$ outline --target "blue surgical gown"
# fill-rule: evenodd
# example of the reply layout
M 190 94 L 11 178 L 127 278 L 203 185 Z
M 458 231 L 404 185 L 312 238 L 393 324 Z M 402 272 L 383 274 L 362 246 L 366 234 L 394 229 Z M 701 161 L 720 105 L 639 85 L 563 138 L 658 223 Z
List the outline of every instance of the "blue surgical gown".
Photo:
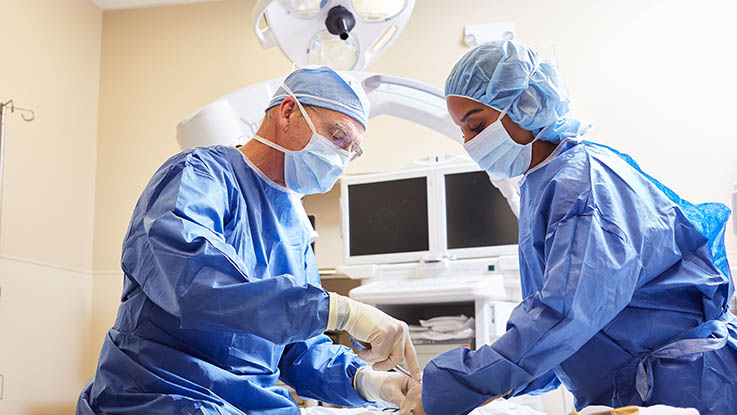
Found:
M 321 288 L 315 258 L 309 244 L 309 231 L 301 222 L 289 194 L 250 166 L 236 148 L 219 146 L 189 150 L 172 157 L 156 172 L 137 203 L 123 245 L 124 288 L 116 322 L 105 337 L 95 375 L 79 397 L 77 414 L 162 414 L 295 415 L 300 413 L 287 390 L 276 386 L 278 379 L 293 387 L 299 395 L 350 407 L 367 403 L 352 388 L 353 375 L 362 364 L 348 348 L 332 344 L 323 333 L 327 323 L 329 295 Z
M 730 211 L 722 205 L 704 205 L 703 213 L 639 170 L 627 157 L 605 147 L 585 142 L 564 142 L 548 163 L 528 173 L 521 188 L 521 210 L 519 224 L 520 273 L 524 300 L 513 311 L 505 333 L 496 342 L 473 351 L 458 348 L 434 358 L 424 370 L 423 403 L 428 415 L 464 414 L 491 397 L 508 394 L 538 394 L 563 385 L 574 394 L 578 409 L 591 405 L 623 406 L 665 404 L 677 407 L 695 407 L 704 415 L 723 415 L 737 412 L 737 330 L 727 306 L 734 290 L 723 250 L 724 222 Z M 708 208 L 720 215 L 707 233 Z

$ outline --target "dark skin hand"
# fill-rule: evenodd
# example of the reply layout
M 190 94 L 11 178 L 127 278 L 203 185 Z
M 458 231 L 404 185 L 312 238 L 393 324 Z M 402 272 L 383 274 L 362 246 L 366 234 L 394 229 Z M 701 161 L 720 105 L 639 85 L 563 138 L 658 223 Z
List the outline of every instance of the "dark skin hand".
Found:
M 500 112 L 488 106 L 464 97 L 455 96 L 451 96 L 446 99 L 447 107 L 450 115 L 456 125 L 460 127 L 464 136 L 464 143 L 472 139 L 485 128 L 497 120 L 500 114 Z M 522 128 L 518 125 L 506 114 L 502 120 L 502 124 L 512 139 L 516 142 L 523 145 L 527 144 L 533 141 L 534 135 L 529 131 Z M 551 142 L 539 140 L 532 144 L 532 157 L 530 165 L 528 169 L 537 165 L 547 158 L 554 150 L 557 144 Z

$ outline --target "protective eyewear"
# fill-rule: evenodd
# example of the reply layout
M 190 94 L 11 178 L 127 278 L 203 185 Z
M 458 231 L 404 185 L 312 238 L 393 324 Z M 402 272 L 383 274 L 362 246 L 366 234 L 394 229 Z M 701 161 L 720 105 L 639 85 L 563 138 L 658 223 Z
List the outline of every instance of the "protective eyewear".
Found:
M 346 149 L 353 154 L 351 160 L 354 160 L 362 155 L 363 151 L 361 147 L 344 127 L 338 123 L 332 120 L 325 115 L 314 106 L 308 107 L 311 109 L 326 123 L 333 126 L 335 130 L 329 138 L 333 144 L 342 149 Z

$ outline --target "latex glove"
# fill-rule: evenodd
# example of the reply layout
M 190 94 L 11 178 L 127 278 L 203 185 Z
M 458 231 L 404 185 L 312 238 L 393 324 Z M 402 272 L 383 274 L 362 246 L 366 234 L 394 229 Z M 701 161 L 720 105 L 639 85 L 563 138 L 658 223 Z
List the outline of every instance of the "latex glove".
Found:
M 422 384 L 416 384 L 411 387 L 406 396 L 404 400 L 399 404 L 400 411 L 400 415 L 425 415 L 424 408 L 422 402 Z
M 409 329 L 406 323 L 393 318 L 378 309 L 335 293 L 330 293 L 330 306 L 327 330 L 345 330 L 357 340 L 370 345 L 370 347 L 358 352 L 358 357 L 372 365 L 374 369 L 384 371 L 391 369 L 405 361 L 410 372 L 417 381 L 421 380 L 421 372 L 415 349 L 409 336 Z
M 403 374 L 390 372 L 376 371 L 367 366 L 358 370 L 354 379 L 354 388 L 365 400 L 374 402 L 378 401 L 399 406 L 411 387 L 419 383 Z

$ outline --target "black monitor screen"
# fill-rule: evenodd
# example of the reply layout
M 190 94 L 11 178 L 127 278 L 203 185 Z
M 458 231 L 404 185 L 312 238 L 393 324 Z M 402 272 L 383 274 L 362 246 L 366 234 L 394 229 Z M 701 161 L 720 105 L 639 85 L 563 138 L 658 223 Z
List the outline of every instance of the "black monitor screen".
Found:
M 429 250 L 428 209 L 427 196 L 427 177 L 415 178 L 372 183 L 348 185 L 348 197 L 350 240 L 350 256 L 411 252 L 424 251 Z
M 446 210 L 447 224 L 447 243 L 448 249 L 455 249 L 518 244 L 518 225 L 517 220 L 506 200 L 499 190 L 492 185 L 487 174 L 483 171 L 445 175 Z

